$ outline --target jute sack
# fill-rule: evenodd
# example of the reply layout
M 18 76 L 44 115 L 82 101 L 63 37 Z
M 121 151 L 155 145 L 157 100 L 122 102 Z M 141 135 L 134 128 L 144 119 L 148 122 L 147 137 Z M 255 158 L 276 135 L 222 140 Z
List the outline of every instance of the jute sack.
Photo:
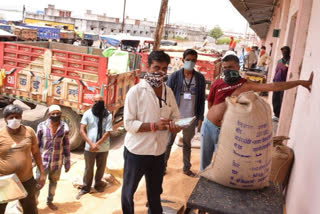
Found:
M 282 144 L 282 141 L 290 138 L 279 136 L 273 138 L 273 143 L 272 160 L 271 171 L 269 180 L 273 182 L 276 186 L 277 185 L 281 186 L 283 190 L 284 189 L 287 183 L 287 182 L 290 172 L 291 167 L 293 162 L 294 154 L 292 149 L 287 146 Z
M 269 104 L 267 103 L 255 93 L 251 92 L 245 92 L 236 97 L 226 98 L 227 108 L 224 116 L 219 138 L 217 150 L 214 156 L 214 160 L 200 175 L 208 179 L 229 187 L 241 189 L 260 189 L 269 185 L 269 177 L 271 168 L 272 154 L 272 127 L 271 110 Z

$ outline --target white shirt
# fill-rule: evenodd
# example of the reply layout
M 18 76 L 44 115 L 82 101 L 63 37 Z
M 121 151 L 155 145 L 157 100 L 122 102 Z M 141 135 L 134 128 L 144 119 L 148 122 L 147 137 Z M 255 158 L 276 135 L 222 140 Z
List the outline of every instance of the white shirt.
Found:
M 130 88 L 125 100 L 124 111 L 124 125 L 127 132 L 124 143 L 126 148 L 133 154 L 142 155 L 151 155 L 158 156 L 163 154 L 166 150 L 169 130 L 152 132 L 137 132 L 143 123 L 156 123 L 161 119 L 159 118 L 176 120 L 180 118 L 179 110 L 174 95 L 171 89 L 164 85 L 162 92 L 162 99 L 167 101 L 166 102 L 162 101 L 162 108 L 160 108 L 159 100 L 153 89 L 145 80 L 141 80 L 140 83 Z

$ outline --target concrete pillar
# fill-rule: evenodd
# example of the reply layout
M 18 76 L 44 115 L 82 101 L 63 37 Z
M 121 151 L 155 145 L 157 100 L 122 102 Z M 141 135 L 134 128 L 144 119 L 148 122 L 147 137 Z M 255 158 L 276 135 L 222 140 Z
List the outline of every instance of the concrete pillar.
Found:
M 293 45 L 291 53 L 291 58 L 288 72 L 287 81 L 294 80 L 299 80 L 300 76 L 303 60 L 305 52 L 306 40 L 307 39 L 309 23 L 313 0 L 299 0 L 299 8 L 297 16 L 297 21 L 294 34 Z M 297 88 L 286 91 L 284 94 L 284 97 L 281 110 L 278 130 L 276 135 L 288 135 L 289 133 L 295 102 L 297 92 Z

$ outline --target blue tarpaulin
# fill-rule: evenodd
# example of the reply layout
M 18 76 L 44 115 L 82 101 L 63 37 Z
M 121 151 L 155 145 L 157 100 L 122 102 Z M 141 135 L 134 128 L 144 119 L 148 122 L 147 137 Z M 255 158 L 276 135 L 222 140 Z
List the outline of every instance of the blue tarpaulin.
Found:
M 108 44 L 112 46 L 118 47 L 118 46 L 120 42 L 120 40 L 118 39 L 113 38 L 106 36 L 100 36 L 101 39 L 103 43 Z

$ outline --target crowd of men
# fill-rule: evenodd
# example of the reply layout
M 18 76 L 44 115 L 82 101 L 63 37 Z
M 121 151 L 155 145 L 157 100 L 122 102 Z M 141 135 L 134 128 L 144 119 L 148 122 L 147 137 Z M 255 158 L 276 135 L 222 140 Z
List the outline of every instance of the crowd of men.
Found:
M 162 192 L 162 185 L 172 145 L 178 132 L 182 130 L 183 138 L 183 173 L 188 176 L 196 177 L 195 173 L 191 171 L 191 141 L 195 134 L 195 129 L 201 130 L 201 138 L 200 171 L 204 170 L 210 163 L 218 142 L 220 129 L 226 109 L 225 97 L 236 96 L 245 91 L 273 91 L 280 92 L 300 85 L 308 89 L 312 83 L 312 74 L 309 80 L 285 81 L 286 74 L 289 61 L 287 54 L 278 64 L 274 82 L 267 84 L 250 83 L 240 76 L 239 58 L 232 52 L 222 58 L 222 70 L 221 78 L 216 80 L 211 86 L 208 98 L 208 114 L 204 116 L 205 102 L 205 80 L 203 75 L 195 69 L 198 56 L 196 50 L 188 49 L 183 54 L 183 68 L 171 74 L 165 85 L 164 81 L 170 62 L 170 56 L 162 51 L 152 51 L 148 57 L 147 73 L 141 81 L 130 89 L 126 97 L 124 109 L 124 125 L 127 131 L 124 142 L 124 170 L 121 201 L 123 214 L 134 214 L 134 194 L 142 177 L 145 176 L 149 213 L 156 214 L 162 213 L 160 196 Z M 53 203 L 55 192 L 62 168 L 67 172 L 70 168 L 69 127 L 61 118 L 61 108 L 57 104 L 49 107 L 49 118 L 38 125 L 36 134 L 31 127 L 21 125 L 22 109 L 17 105 L 7 105 L 3 111 L 6 126 L 0 130 L 0 175 L 16 173 L 28 193 L 27 197 L 20 200 L 24 213 L 30 214 L 37 213 L 37 197 L 47 178 L 49 179 L 49 188 L 47 200 L 47 206 L 53 210 L 59 209 Z M 93 106 L 85 112 L 82 118 L 80 132 L 86 143 L 84 154 L 85 162 L 85 168 L 82 187 L 76 198 L 78 199 L 90 191 L 93 180 L 93 170 L 96 162 L 97 169 L 95 175 L 94 188 L 99 192 L 103 192 L 106 186 L 102 179 L 106 165 L 110 143 L 110 133 L 112 129 L 112 114 L 106 109 L 102 95 L 96 94 L 93 100 Z M 195 117 L 196 121 L 183 129 L 174 123 L 180 118 L 188 118 Z M 38 166 L 35 180 L 32 171 L 32 157 Z M 5 212 L 6 204 L 0 204 L 0 214 Z M 16 144 L 20 144 L 18 153 L 12 147 Z

